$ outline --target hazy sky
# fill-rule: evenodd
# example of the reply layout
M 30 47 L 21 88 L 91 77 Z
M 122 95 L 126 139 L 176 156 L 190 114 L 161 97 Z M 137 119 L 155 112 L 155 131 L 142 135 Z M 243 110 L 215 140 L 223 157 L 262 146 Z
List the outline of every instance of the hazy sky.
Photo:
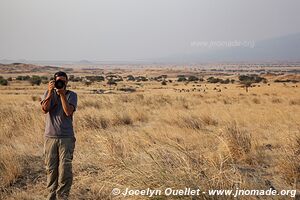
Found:
M 226 40 L 260 40 L 300 32 L 300 0 L 295 0 L 0 0 L 0 59 L 60 60 L 131 60 L 160 57 L 188 52 L 192 51 L 191 42 L 195 41 Z

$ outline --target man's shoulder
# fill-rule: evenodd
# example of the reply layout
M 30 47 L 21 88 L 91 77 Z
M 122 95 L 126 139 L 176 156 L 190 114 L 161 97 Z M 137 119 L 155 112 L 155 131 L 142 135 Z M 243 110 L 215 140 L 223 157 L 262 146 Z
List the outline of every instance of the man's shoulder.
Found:
M 68 90 L 68 93 L 71 95 L 77 95 L 77 93 L 71 90 Z
M 67 94 L 68 98 L 76 98 L 77 100 L 77 93 L 71 90 L 68 90 L 66 96 Z

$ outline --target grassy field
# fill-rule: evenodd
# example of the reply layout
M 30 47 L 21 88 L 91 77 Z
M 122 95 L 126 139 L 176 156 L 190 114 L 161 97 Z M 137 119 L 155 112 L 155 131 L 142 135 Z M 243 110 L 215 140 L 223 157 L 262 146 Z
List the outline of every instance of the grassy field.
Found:
M 296 83 L 269 83 L 250 88 L 248 93 L 238 83 L 230 84 L 188 83 L 188 84 L 173 82 L 164 86 L 157 82 L 152 81 L 138 85 L 124 81 L 121 85 L 135 85 L 138 91 L 131 93 L 123 93 L 113 88 L 106 94 L 93 94 L 90 90 L 108 87 L 103 83 L 97 83 L 87 86 L 81 83 L 70 83 L 70 89 L 78 93 L 78 108 L 74 116 L 74 122 L 77 139 L 73 162 L 75 178 L 71 193 L 71 199 L 124 199 L 124 197 L 111 195 L 112 188 L 119 188 L 146 189 L 144 188 L 164 189 L 168 187 L 178 188 L 223 189 L 268 189 L 273 186 L 276 190 L 289 189 L 300 189 L 300 85 Z M 43 144 L 44 116 L 40 108 L 39 99 L 48 85 L 33 86 L 21 81 L 13 81 L 9 86 L 0 86 L 0 199 L 42 199 L 46 197 L 45 184 L 46 176 L 43 161 Z M 195 199 L 231 199 L 225 196 L 220 197 L 203 194 Z M 151 199 L 175 199 L 175 197 L 160 196 Z M 142 196 L 132 196 L 125 199 L 148 199 Z M 254 196 L 241 197 L 241 199 L 258 199 Z M 177 199 L 193 199 L 190 197 L 181 197 Z M 292 199 L 281 196 L 277 199 Z M 266 197 L 259 197 L 259 199 L 271 199 Z

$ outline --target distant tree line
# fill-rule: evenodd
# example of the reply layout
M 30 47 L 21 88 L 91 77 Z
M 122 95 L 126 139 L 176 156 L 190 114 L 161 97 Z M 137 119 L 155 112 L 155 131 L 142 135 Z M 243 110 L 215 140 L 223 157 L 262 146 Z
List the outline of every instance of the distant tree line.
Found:
M 123 77 L 109 72 L 106 76 L 102 75 L 95 75 L 81 76 L 69 75 L 69 81 L 74 82 L 82 82 L 88 86 L 94 82 L 101 82 L 106 81 L 106 84 L 110 86 L 115 85 L 119 82 L 124 80 L 129 81 L 137 82 L 154 81 L 161 82 L 162 85 L 167 85 L 168 81 L 170 83 L 174 82 L 170 79 L 168 80 L 168 75 L 161 75 L 154 77 L 138 76 L 128 75 Z M 238 78 L 239 82 L 246 88 L 247 92 L 249 87 L 254 83 L 258 83 L 262 82 L 267 83 L 266 79 L 255 74 L 250 75 L 240 75 Z M 25 75 L 20 75 L 16 77 L 16 80 L 21 81 L 29 81 L 31 85 L 40 85 L 41 83 L 46 84 L 51 78 L 45 76 L 31 75 L 33 76 Z M 202 77 L 198 77 L 194 75 L 188 75 L 190 76 L 182 75 L 177 75 L 177 82 L 183 82 L 187 83 L 192 82 L 203 82 L 205 81 Z M 225 84 L 234 83 L 236 80 L 227 78 L 228 79 L 217 78 L 212 76 L 206 79 L 207 83 L 216 83 Z M 0 85 L 8 85 L 8 81 L 12 81 L 12 77 L 6 79 L 0 76 Z M 275 82 L 295 82 L 292 80 L 275 80 Z

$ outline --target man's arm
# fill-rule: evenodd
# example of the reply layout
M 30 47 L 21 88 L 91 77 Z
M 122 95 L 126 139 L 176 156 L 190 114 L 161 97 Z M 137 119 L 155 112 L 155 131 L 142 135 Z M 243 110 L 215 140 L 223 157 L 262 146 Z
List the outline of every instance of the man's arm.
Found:
M 73 105 L 69 104 L 69 102 L 68 102 L 65 94 L 64 92 L 60 94 L 61 102 L 62 102 L 62 106 L 64 111 L 67 116 L 71 116 L 73 113 L 75 109 Z
M 51 99 L 53 91 L 48 91 L 48 93 L 46 97 L 42 102 L 41 104 L 42 106 L 42 110 L 45 115 L 48 111 L 49 113 L 51 103 Z
M 41 102 L 42 107 L 41 107 L 44 114 L 47 114 L 45 113 L 49 112 L 51 104 L 52 92 L 53 94 L 54 86 L 54 81 L 50 81 L 48 85 L 48 90 L 46 98 Z

